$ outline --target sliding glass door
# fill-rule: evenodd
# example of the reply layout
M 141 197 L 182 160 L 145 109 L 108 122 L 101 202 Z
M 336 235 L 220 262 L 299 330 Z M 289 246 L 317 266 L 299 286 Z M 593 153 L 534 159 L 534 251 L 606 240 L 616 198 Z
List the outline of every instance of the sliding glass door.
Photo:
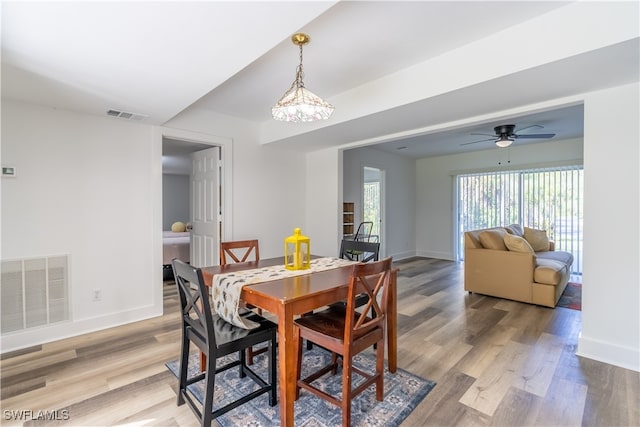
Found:
M 458 259 L 464 259 L 464 231 L 506 225 L 517 223 L 527 227 L 546 230 L 551 240 L 555 242 L 556 249 L 570 252 L 574 255 L 573 274 L 582 274 L 582 266 L 583 176 L 582 166 L 561 168 L 481 173 L 458 175 L 457 180 L 457 211 Z

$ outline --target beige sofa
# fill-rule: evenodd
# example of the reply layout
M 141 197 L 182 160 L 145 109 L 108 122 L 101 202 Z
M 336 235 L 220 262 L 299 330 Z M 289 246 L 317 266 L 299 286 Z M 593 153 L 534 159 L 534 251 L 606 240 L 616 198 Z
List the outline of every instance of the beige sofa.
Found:
M 466 291 L 550 307 L 555 307 L 568 282 L 573 261 L 572 253 L 555 251 L 553 242 L 546 237 L 546 232 L 516 225 L 506 226 L 465 232 L 464 286 Z

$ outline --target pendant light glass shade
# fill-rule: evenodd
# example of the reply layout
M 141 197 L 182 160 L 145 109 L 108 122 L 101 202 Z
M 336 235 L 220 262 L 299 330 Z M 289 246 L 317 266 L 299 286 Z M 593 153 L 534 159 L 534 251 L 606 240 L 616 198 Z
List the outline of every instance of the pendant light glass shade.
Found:
M 312 92 L 305 88 L 303 80 L 302 50 L 304 45 L 310 41 L 309 35 L 298 33 L 292 36 L 292 42 L 300 47 L 300 63 L 297 68 L 295 80 L 279 101 L 272 108 L 272 115 L 275 120 L 291 122 L 310 122 L 327 119 L 331 116 L 334 110 L 334 106 L 325 101 Z

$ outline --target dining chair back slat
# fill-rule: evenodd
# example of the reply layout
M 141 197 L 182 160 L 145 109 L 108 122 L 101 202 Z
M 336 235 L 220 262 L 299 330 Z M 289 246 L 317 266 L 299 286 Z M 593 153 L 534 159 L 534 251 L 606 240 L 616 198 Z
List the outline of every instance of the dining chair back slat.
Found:
M 245 240 L 221 242 L 220 247 L 220 265 L 225 265 L 228 263 L 234 262 L 259 261 L 260 258 L 259 253 L 259 247 L 258 240 L 254 239 L 252 240 Z

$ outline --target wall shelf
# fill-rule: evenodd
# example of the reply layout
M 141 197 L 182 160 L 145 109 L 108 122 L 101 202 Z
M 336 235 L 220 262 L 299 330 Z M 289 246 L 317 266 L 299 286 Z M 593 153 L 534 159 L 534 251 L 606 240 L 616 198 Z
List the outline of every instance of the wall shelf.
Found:
M 354 202 L 343 202 L 343 236 L 353 235 L 354 231 L 354 209 L 355 205 Z

